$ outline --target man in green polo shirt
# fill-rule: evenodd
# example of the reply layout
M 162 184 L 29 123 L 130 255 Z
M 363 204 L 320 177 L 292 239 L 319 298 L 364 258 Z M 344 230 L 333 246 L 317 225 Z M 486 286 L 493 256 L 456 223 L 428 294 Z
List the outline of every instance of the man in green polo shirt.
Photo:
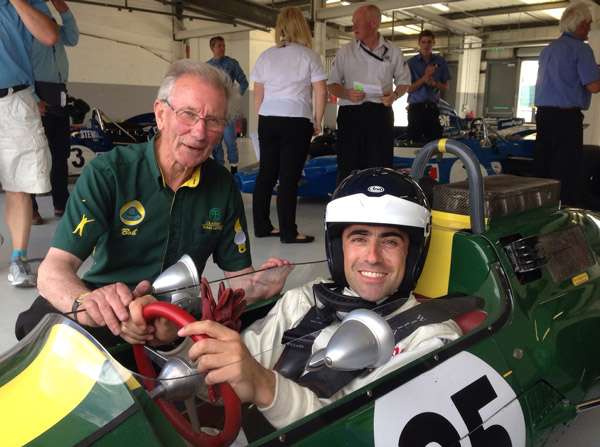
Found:
M 210 255 L 228 278 L 253 271 L 243 203 L 233 177 L 209 157 L 232 113 L 231 106 L 236 94 L 227 75 L 220 70 L 197 61 L 181 60 L 169 66 L 153 106 L 159 132 L 150 142 L 126 147 L 118 147 L 91 162 L 80 177 L 70 198 L 47 255 L 39 269 L 38 284 L 41 295 L 30 310 L 20 315 L 16 330 L 18 339 L 28 333 L 44 314 L 52 310 L 64 313 L 85 309 L 75 315 L 80 323 L 91 328 L 106 326 L 115 337 L 121 334 L 121 322 L 128 320 L 127 307 L 132 300 L 149 292 L 151 281 L 186 253 L 192 257 L 200 273 Z M 236 282 L 235 286 L 244 288 L 249 303 L 280 293 L 290 268 L 288 261 L 271 258 L 260 267 L 284 267 L 275 273 L 265 272 L 245 276 L 242 285 Z M 95 262 L 80 280 L 76 272 L 90 254 Z

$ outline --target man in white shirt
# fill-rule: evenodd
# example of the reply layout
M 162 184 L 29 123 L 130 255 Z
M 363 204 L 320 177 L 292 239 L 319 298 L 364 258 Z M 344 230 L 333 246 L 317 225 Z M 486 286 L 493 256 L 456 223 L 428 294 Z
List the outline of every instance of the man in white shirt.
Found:
M 354 13 L 352 19 L 356 40 L 343 46 L 337 53 L 327 82 L 330 93 L 339 98 L 337 158 L 338 162 L 338 185 L 352 170 L 378 166 L 393 167 L 393 135 L 394 115 L 391 107 L 394 101 L 404 95 L 411 83 L 410 72 L 406 66 L 402 53 L 396 45 L 388 41 L 377 32 L 381 19 L 381 12 L 375 5 L 366 5 L 358 8 Z

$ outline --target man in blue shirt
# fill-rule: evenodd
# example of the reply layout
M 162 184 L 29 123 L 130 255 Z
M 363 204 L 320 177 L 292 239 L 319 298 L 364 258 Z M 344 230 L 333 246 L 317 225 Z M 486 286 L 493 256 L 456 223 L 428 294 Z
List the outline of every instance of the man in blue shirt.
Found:
M 411 84 L 408 90 L 408 119 L 407 140 L 411 142 L 427 143 L 442 137 L 443 129 L 439 120 L 439 109 L 440 93 L 448 90 L 448 82 L 451 78 L 447 63 L 443 57 L 432 53 L 432 49 L 435 44 L 435 34 L 429 30 L 424 30 L 419 34 L 418 43 L 420 52 L 407 61 L 411 76 Z
M 561 180 L 561 200 L 563 204 L 574 206 L 580 205 L 581 165 L 583 145 L 583 110 L 588 110 L 592 93 L 600 92 L 600 74 L 592 49 L 585 43 L 591 26 L 592 18 L 588 5 L 579 1 L 566 8 L 561 17 L 560 28 L 563 33 L 559 38 L 544 49 L 540 55 L 535 95 L 537 135 L 534 153 L 534 171 L 536 176 Z
M 210 39 L 209 43 L 213 56 L 207 63 L 223 70 L 228 74 L 232 81 L 237 81 L 239 85 L 239 91 L 242 96 L 247 89 L 249 84 L 245 75 L 239 64 L 236 60 L 225 55 L 225 42 L 223 37 L 219 36 L 215 36 Z M 223 132 L 223 139 L 214 147 L 212 155 L 216 162 L 220 165 L 224 165 L 224 156 L 222 143 L 224 141 L 227 147 L 227 155 L 231 171 L 234 175 L 237 171 L 237 165 L 239 160 L 236 139 L 236 124 L 234 119 L 227 126 Z
M 66 104 L 66 82 L 68 78 L 69 64 L 64 46 L 74 46 L 78 43 L 79 31 L 74 17 L 64 0 L 50 0 L 61 16 L 62 24 L 59 28 L 59 41 L 52 47 L 41 44 L 38 40 L 33 41 L 32 57 L 33 71 L 35 82 L 35 98 L 42 117 L 42 122 L 49 146 L 52 159 L 52 167 L 50 173 L 50 180 L 52 188 L 52 197 L 55 216 L 63 216 L 68 195 L 68 161 L 70 150 L 70 120 Z M 39 213 L 35 195 L 32 195 L 33 213 L 32 225 L 38 225 L 43 223 L 43 219 Z
M 31 227 L 32 211 L 30 193 L 42 193 L 51 190 L 48 176 L 50 167 L 50 156 L 39 113 L 30 89 L 33 90 L 33 78 L 31 62 L 31 51 L 33 36 L 46 45 L 53 45 L 58 40 L 58 28 L 51 18 L 50 12 L 42 0 L 0 0 L 0 93 L 0 182 L 6 192 L 6 205 L 5 214 L 12 239 L 13 251 L 9 267 L 8 278 L 15 287 L 32 287 L 36 285 L 36 280 L 27 261 L 27 249 Z

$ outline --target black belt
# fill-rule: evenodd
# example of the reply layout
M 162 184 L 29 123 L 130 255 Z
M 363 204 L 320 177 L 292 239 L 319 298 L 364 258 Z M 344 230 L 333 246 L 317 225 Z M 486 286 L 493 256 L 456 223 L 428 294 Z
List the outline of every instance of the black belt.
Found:
M 538 109 L 551 109 L 558 110 L 575 111 L 579 111 L 582 109 L 578 107 L 569 107 L 549 106 L 539 106 Z
M 10 92 L 14 93 L 25 89 L 28 88 L 28 84 L 20 84 L 22 85 L 17 85 L 12 87 L 1 89 L 0 90 L 0 98 L 6 97 L 9 93 Z
M 435 109 L 439 108 L 439 105 L 436 103 L 410 103 L 409 106 L 410 107 L 429 108 Z

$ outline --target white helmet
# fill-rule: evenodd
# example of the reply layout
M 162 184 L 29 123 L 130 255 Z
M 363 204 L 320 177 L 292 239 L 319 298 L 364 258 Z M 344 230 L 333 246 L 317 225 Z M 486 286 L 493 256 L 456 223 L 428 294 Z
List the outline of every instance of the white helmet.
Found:
M 413 290 L 420 275 L 428 249 L 431 217 L 430 208 L 423 192 L 419 185 L 407 175 L 388 168 L 371 168 L 360 171 L 356 171 L 344 179 L 332 195 L 332 199 L 327 206 L 325 216 L 325 228 L 326 250 L 329 267 L 334 283 L 340 286 L 348 286 L 344 271 L 344 263 L 341 234 L 346 226 L 353 224 L 365 224 L 395 226 L 406 232 L 410 238 L 404 278 L 395 296 L 400 297 L 407 296 Z

